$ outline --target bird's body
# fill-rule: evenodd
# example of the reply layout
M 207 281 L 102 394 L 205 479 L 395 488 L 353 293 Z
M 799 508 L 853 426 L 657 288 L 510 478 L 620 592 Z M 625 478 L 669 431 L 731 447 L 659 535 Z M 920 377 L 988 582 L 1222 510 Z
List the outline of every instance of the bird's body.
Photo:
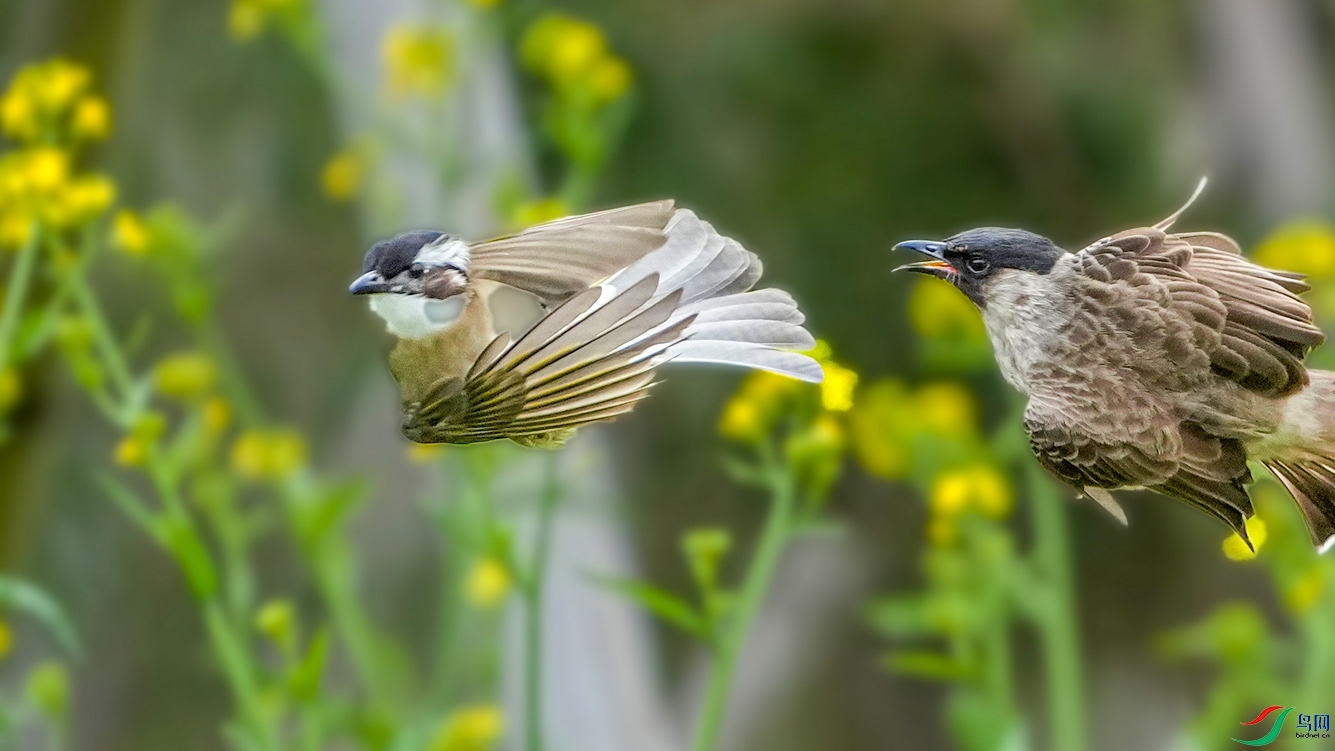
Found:
M 391 371 L 402 388 L 405 433 L 412 441 L 466 443 L 506 438 L 531 446 L 558 446 L 579 427 L 628 413 L 650 391 L 656 367 L 666 362 L 711 362 L 768 370 L 810 381 L 822 379 L 820 365 L 797 351 L 814 345 L 793 299 L 780 290 L 750 290 L 761 274 L 760 259 L 689 212 L 662 201 L 560 220 L 499 240 L 473 244 L 438 233 L 409 233 L 373 247 L 353 292 L 371 295 L 372 307 L 399 340 L 390 356 Z M 518 331 L 498 331 L 491 307 L 491 296 L 504 285 L 536 295 L 543 310 Z
M 938 261 L 912 267 L 950 278 L 978 303 L 1004 379 L 1029 397 L 1023 421 L 1039 463 L 1058 478 L 1115 510 L 1109 490 L 1145 488 L 1182 500 L 1221 519 L 1245 537 L 1245 520 L 1254 513 L 1245 486 L 1252 481 L 1248 459 L 1264 463 L 1288 488 L 1300 506 L 1316 544 L 1328 548 L 1335 539 L 1335 374 L 1305 369 L 1302 359 L 1325 338 L 1298 294 L 1308 289 L 1298 275 L 1264 269 L 1244 259 L 1232 239 L 1213 233 L 1170 233 L 1174 216 L 1157 225 L 1123 232 L 1074 253 L 1063 252 L 1044 238 L 1013 230 L 974 230 L 939 245 Z

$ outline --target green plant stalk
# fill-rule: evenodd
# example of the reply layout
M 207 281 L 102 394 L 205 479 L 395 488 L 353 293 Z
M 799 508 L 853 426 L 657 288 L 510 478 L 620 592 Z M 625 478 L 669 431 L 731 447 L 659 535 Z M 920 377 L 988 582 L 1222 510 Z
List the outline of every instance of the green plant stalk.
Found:
M 767 457 L 764 470 L 771 492 L 768 515 L 755 553 L 752 558 L 735 611 L 719 640 L 717 653 L 698 719 L 692 748 L 696 751 L 713 751 L 717 746 L 738 661 L 753 623 L 767 593 L 781 554 L 791 536 L 795 518 L 795 494 L 794 479 L 785 467 Z
M 35 273 L 39 244 L 39 229 L 35 225 L 29 229 L 28 236 L 19 253 L 9 279 L 5 286 L 5 295 L 3 308 L 0 312 L 0 373 L 10 365 L 10 351 L 20 316 L 27 301 L 28 292 Z
M 1045 591 L 1034 614 L 1040 634 L 1044 660 L 1051 747 L 1059 751 L 1081 751 L 1085 746 L 1085 709 L 1083 697 L 1083 680 L 1078 629 L 1075 607 L 1065 503 L 1035 461 L 1024 461 L 1032 501 L 1036 539 L 1034 559 L 1042 574 L 1041 578 Z
M 210 640 L 241 712 L 253 729 L 262 748 L 277 751 L 278 747 L 276 736 L 266 717 L 256 684 L 256 670 L 244 645 L 244 639 L 235 633 L 235 626 L 227 616 L 225 607 L 216 592 L 199 598 Z M 128 362 L 113 335 L 97 300 L 83 277 L 70 281 L 74 299 L 83 314 L 90 321 L 97 347 L 103 357 L 104 363 L 120 383 L 127 399 L 133 383 Z M 199 536 L 193 521 L 176 491 L 170 467 L 154 451 L 149 458 L 149 473 L 163 503 L 163 513 L 165 517 L 185 526 L 192 534 Z
M 549 554 L 554 514 L 560 495 L 558 479 L 558 452 L 552 450 L 545 459 L 546 463 L 544 483 L 540 501 L 534 552 L 524 589 L 526 609 L 525 632 L 525 675 L 524 679 L 526 743 L 527 751 L 541 751 L 544 747 L 542 700 L 542 627 L 544 581 Z

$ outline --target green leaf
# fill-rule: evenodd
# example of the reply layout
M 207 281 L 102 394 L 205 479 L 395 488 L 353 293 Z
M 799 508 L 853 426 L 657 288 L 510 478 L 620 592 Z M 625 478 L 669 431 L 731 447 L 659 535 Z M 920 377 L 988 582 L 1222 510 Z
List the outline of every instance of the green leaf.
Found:
M 323 490 L 315 503 L 299 506 L 298 521 L 302 543 L 308 549 L 315 549 L 325 539 L 329 532 L 337 528 L 365 497 L 367 486 L 363 479 L 353 479 L 336 484 Z
M 294 669 L 291 675 L 290 684 L 293 695 L 299 702 L 309 702 L 318 697 L 322 679 L 330 647 L 330 636 L 327 628 L 321 628 L 312 639 L 303 658 Z
M 651 584 L 634 580 L 600 576 L 592 576 L 592 580 L 600 586 L 629 599 L 666 622 L 677 627 L 686 633 L 706 642 L 712 641 L 712 629 L 708 620 L 699 613 L 691 605 L 675 595 Z
M 928 635 L 936 633 L 931 624 L 929 601 L 925 596 L 913 594 L 883 598 L 872 603 L 866 610 L 866 618 L 873 628 L 885 634 L 898 637 L 908 637 Z
M 890 671 L 923 679 L 951 682 L 970 682 L 975 676 L 972 668 L 947 655 L 926 651 L 902 651 L 886 654 L 881 661 L 883 666 Z
M 30 616 L 44 625 L 68 652 L 77 659 L 81 653 L 81 646 L 71 621 L 63 609 L 55 600 L 34 584 L 12 577 L 0 576 L 0 607 L 13 609 Z

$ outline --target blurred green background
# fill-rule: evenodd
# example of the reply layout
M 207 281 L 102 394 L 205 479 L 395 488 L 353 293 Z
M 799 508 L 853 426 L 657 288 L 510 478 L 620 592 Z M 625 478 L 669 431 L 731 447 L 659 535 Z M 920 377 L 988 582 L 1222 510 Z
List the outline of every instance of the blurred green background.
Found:
M 1127 497 L 1128 530 L 1088 502 L 1062 503 L 1068 589 L 1084 721 L 1064 736 L 1050 670 L 1052 632 L 1026 625 L 1024 603 L 976 613 L 968 630 L 907 625 L 892 596 L 951 589 L 941 565 L 984 571 L 997 533 L 1008 561 L 1047 544 L 1030 519 L 1026 477 L 1001 444 L 1019 439 L 1013 400 L 957 303 L 890 272 L 892 243 L 990 224 L 1030 228 L 1071 249 L 1172 213 L 1203 174 L 1212 186 L 1179 227 L 1223 231 L 1313 276 L 1322 317 L 1335 314 L 1335 239 L 1327 225 L 1335 205 L 1335 4 L 1325 0 L 679 0 L 672 2 L 505 0 L 0 0 L 0 81 L 53 56 L 85 66 L 112 113 L 107 135 L 81 151 L 80 164 L 114 180 L 117 204 L 86 224 L 127 244 L 117 211 L 160 235 L 174 230 L 152 207 L 170 203 L 204 252 L 209 316 L 270 420 L 303 434 L 303 460 L 324 478 L 364 478 L 367 495 L 340 527 L 356 609 L 416 667 L 430 662 L 441 622 L 423 604 L 460 542 L 433 524 L 430 509 L 464 492 L 471 459 L 411 457 L 398 432 L 397 394 L 383 364 L 389 339 L 347 288 L 370 241 L 405 228 L 440 228 L 479 237 L 554 214 L 673 197 L 766 259 L 766 283 L 792 291 L 838 363 L 860 374 L 847 440 L 851 454 L 819 514 L 829 528 L 790 543 L 746 644 L 722 737 L 723 749 L 1228 748 L 1241 723 L 1271 703 L 1322 714 L 1335 710 L 1335 669 L 1330 562 L 1316 563 L 1284 500 L 1260 505 L 1277 541 L 1254 561 L 1230 561 L 1219 548 L 1227 530 L 1184 505 L 1151 495 Z M 0 457 L 0 566 L 59 602 L 82 645 L 76 658 L 20 606 L 6 611 L 0 693 L 15 701 L 13 747 L 129 750 L 238 747 L 219 727 L 235 710 L 182 569 L 108 500 L 101 474 L 139 482 L 122 454 L 127 426 L 111 427 L 92 407 L 54 347 L 27 358 Z M 739 450 L 717 427 L 741 375 L 678 368 L 631 417 L 587 431 L 565 457 L 572 475 L 556 528 L 543 624 L 550 749 L 686 749 L 709 662 L 698 644 L 594 583 L 591 573 L 633 576 L 688 595 L 694 585 L 679 542 L 692 528 L 727 528 L 734 544 L 721 576 L 739 580 L 763 522 L 762 494 L 733 481 L 721 457 Z M 871 399 L 895 415 L 919 408 L 904 394 L 940 381 L 968 387 L 934 395 L 958 403 L 985 464 L 1001 473 L 1018 511 L 982 514 L 985 531 L 930 535 L 946 468 L 906 448 L 907 461 L 933 471 L 877 467 L 868 433 L 895 433 L 897 417 L 858 412 Z M 166 277 L 114 250 L 89 273 L 112 323 L 139 366 L 195 345 Z M 520 605 L 513 603 L 462 630 L 463 642 L 496 649 L 467 698 L 502 708 L 507 721 L 497 747 L 521 749 Z M 318 624 L 330 607 L 312 563 L 270 518 L 244 547 L 256 577 L 253 605 L 280 600 Z M 523 49 L 548 13 L 591 24 L 626 67 L 577 95 Z M 383 741 L 366 728 L 396 715 L 374 708 L 315 746 L 468 749 L 432 733 Z M 53 735 L 20 720 L 44 713 L 31 673 L 52 658 L 69 672 Z M 321 690 L 360 702 L 357 672 L 336 643 Z M 951 666 L 886 658 L 919 640 L 947 645 Z M 958 672 L 973 645 L 1008 660 L 1005 674 Z M 517 501 L 510 519 L 520 538 L 532 532 L 532 515 Z M 985 552 L 941 564 L 933 547 L 977 551 Z M 534 456 L 514 457 L 515 475 L 537 476 Z M 239 492 L 253 508 L 272 503 L 251 489 Z M 282 660 L 256 644 L 262 663 Z

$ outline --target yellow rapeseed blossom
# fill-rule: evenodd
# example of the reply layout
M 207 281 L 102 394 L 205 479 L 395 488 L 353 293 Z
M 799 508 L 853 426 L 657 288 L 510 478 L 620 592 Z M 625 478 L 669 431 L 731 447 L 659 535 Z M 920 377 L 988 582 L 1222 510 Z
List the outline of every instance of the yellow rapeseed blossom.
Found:
M 969 510 L 993 518 L 1005 518 L 1013 508 L 1012 491 L 1004 476 L 990 466 L 979 465 L 943 473 L 936 478 L 931 489 L 929 504 L 933 514 L 942 517 L 955 517 Z
M 116 185 L 108 178 L 102 175 L 86 175 L 71 180 L 49 201 L 45 208 L 46 219 L 50 225 L 59 228 L 69 228 L 82 225 L 98 217 L 116 200 Z
M 144 256 L 151 250 L 151 235 L 149 229 L 138 213 L 128 210 L 122 210 L 117 212 L 112 221 L 111 238 L 114 246 L 128 255 L 135 256 Z
M 13 637 L 12 632 L 7 622 L 0 620 L 0 661 L 2 661 L 8 656 L 12 649 L 13 643 Z
M 325 164 L 321 177 L 321 185 L 324 193 L 331 201 L 344 202 L 352 200 L 360 193 L 365 179 L 366 169 L 365 157 L 359 149 L 349 147 L 338 152 Z
M 911 410 L 923 429 L 939 435 L 954 436 L 965 436 L 974 434 L 977 421 L 977 406 L 972 392 L 962 384 L 955 382 L 936 382 L 923 385 L 914 393 Z
M 31 190 L 39 194 L 49 194 L 62 187 L 69 175 L 69 154 L 60 148 L 47 146 L 32 149 L 26 153 L 25 177 Z
M 468 600 L 477 607 L 489 610 L 504 601 L 512 587 L 512 577 L 507 567 L 500 561 L 492 557 L 484 557 L 475 561 L 467 576 L 465 584 L 465 593 Z
M 1246 520 L 1245 527 L 1254 548 L 1249 548 L 1246 542 L 1235 532 L 1225 539 L 1222 546 L 1225 556 L 1234 561 L 1247 561 L 1255 558 L 1259 552 L 1267 538 L 1267 529 L 1264 520 L 1258 516 L 1254 516 Z
M 219 397 L 212 397 L 205 402 L 202 409 L 203 423 L 206 431 L 210 434 L 216 436 L 222 434 L 230 424 L 232 415 L 231 408 L 227 401 Z
M 1276 269 L 1301 273 L 1314 277 L 1328 276 L 1335 272 L 1335 227 L 1318 220 L 1304 220 L 1291 223 L 1277 230 L 1258 246 L 1254 254 L 1255 261 L 1260 265 Z
M 949 285 L 934 279 L 922 279 L 910 293 L 908 314 L 911 325 L 918 334 L 928 339 L 952 339 L 981 342 L 985 340 L 986 335 L 979 312 L 967 298 Z
M 193 400 L 204 396 L 212 390 L 217 380 L 217 369 L 211 358 L 200 352 L 181 352 L 166 356 L 159 361 L 153 370 L 153 382 L 159 393 L 166 397 L 184 400 Z
M 523 203 L 516 207 L 511 214 L 511 223 L 517 227 L 527 227 L 551 221 L 566 216 L 569 212 L 569 207 L 560 199 L 553 196 Z
M 110 109 L 105 99 L 97 96 L 84 96 L 75 106 L 71 118 L 70 127 L 71 135 L 76 139 L 84 141 L 101 140 L 109 134 L 111 126 L 111 116 Z
M 295 643 L 297 628 L 297 616 L 295 607 L 289 600 L 283 599 L 269 600 L 260 608 L 255 617 L 255 628 L 277 645 L 286 647 Z
M 61 59 L 56 59 L 27 66 L 20 70 L 0 101 L 0 130 L 11 137 L 28 144 L 34 144 L 48 137 L 62 137 L 69 111 L 87 88 L 91 77 L 86 68 Z
M 429 751 L 490 751 L 494 749 L 504 733 L 504 715 L 500 708 L 493 705 L 472 705 L 462 707 L 454 711 L 442 722 L 428 747 Z
M 1301 615 L 1310 611 L 1320 600 L 1325 589 L 1326 579 L 1326 572 L 1320 565 L 1311 565 L 1284 591 L 1284 602 L 1291 612 Z
M 10 368 L 0 371 L 0 417 L 8 413 L 21 402 L 23 395 L 23 382 L 17 370 Z
M 853 407 L 853 396 L 858 379 L 857 373 L 832 361 L 828 361 L 821 364 L 824 371 L 824 379 L 821 384 L 822 406 L 828 411 L 847 411 Z
M 414 96 L 426 99 L 435 99 L 445 92 L 455 73 L 455 40 L 449 29 L 442 26 L 427 26 L 400 24 L 389 29 L 382 43 L 382 57 L 385 67 L 386 87 L 391 96 L 398 98 Z
M 146 441 L 134 435 L 123 438 L 117 445 L 114 452 L 114 462 L 120 466 L 130 468 L 143 466 L 147 459 L 148 451 Z
M 742 442 L 753 442 L 761 440 L 772 430 L 780 417 L 789 399 L 802 388 L 801 382 L 786 377 L 763 371 L 755 371 L 746 377 L 738 391 L 725 407 L 720 419 L 718 430 L 723 437 Z
M 630 66 L 621 58 L 608 55 L 593 66 L 588 75 L 590 89 L 596 98 L 602 101 L 611 101 L 619 98 L 625 94 L 629 89 L 634 77 Z
M 250 430 L 239 436 L 233 445 L 230 458 L 233 470 L 241 477 L 254 480 L 268 480 L 281 479 L 300 469 L 306 463 L 307 451 L 304 439 L 296 432 L 287 429 Z
M 902 382 L 883 378 L 863 389 L 851 413 L 849 422 L 854 452 L 863 468 L 870 474 L 885 479 L 903 479 L 911 468 L 910 422 L 913 418 L 908 390 Z

